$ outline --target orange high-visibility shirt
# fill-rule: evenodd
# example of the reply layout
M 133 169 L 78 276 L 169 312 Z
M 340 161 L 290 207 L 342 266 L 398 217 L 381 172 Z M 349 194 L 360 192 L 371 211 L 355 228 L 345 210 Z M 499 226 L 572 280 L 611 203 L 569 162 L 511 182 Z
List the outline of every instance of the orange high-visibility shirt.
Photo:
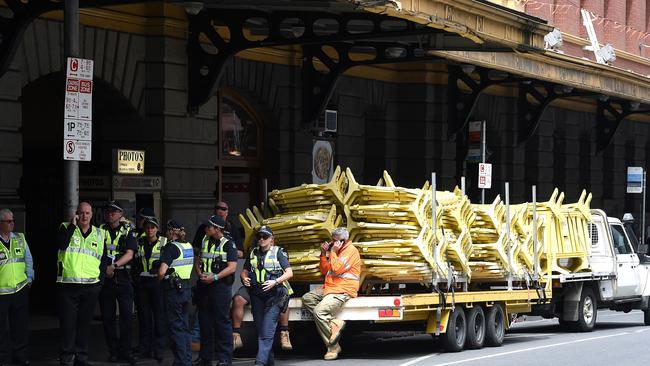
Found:
M 320 258 L 320 271 L 325 277 L 324 288 L 324 296 L 331 293 L 336 294 L 344 293 L 352 297 L 357 297 L 357 293 L 360 283 L 361 262 L 359 253 L 356 247 L 349 241 L 339 252 L 338 254 L 331 251 L 329 258 L 322 256 Z

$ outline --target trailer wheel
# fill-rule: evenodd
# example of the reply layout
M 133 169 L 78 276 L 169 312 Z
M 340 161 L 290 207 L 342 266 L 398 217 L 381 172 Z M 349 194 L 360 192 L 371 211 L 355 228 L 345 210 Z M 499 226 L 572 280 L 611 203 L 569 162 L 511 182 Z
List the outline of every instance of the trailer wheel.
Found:
M 483 347 L 485 339 L 486 327 L 485 316 L 482 305 L 476 305 L 467 313 L 467 334 L 466 349 L 479 349 Z
M 646 325 L 650 325 L 650 308 L 644 310 L 644 324 Z
M 486 331 L 485 344 L 489 346 L 498 347 L 502 345 L 505 335 L 505 318 L 503 310 L 500 304 L 496 304 L 488 309 L 486 317 Z
M 575 331 L 584 332 L 592 331 L 595 325 L 597 316 L 597 300 L 593 290 L 589 287 L 583 287 L 580 300 L 578 307 L 578 319 L 575 323 L 571 324 Z
M 441 335 L 442 344 L 444 349 L 449 352 L 457 352 L 462 351 L 466 343 L 467 329 L 467 323 L 465 313 L 463 307 L 457 305 L 450 315 L 447 326 L 447 331 Z

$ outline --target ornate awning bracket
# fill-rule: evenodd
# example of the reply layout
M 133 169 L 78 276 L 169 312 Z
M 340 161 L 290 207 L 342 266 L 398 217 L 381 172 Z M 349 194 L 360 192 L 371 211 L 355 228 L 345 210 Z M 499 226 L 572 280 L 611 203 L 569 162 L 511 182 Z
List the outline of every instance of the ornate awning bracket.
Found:
M 595 96 L 595 93 L 585 92 L 577 90 L 571 87 L 540 81 L 525 80 L 519 83 L 519 92 L 517 105 L 517 109 L 519 128 L 519 135 L 518 142 L 521 144 L 530 138 L 535 132 L 546 109 L 553 101 L 561 98 L 582 97 Z
M 443 31 L 400 19 L 392 18 L 388 16 L 369 13 L 337 13 L 309 11 L 267 11 L 244 9 L 221 9 L 209 8 L 195 15 L 189 15 L 188 64 L 188 112 L 193 113 L 212 96 L 222 74 L 226 62 L 238 52 L 251 48 L 290 45 L 306 45 L 367 39 L 403 37 L 426 34 L 442 33 Z
M 32 20 L 45 12 L 63 8 L 63 2 L 57 1 L 35 0 L 31 1 L 9 0 L 4 1 L 9 6 L 0 13 L 0 76 L 2 76 L 8 69 L 20 43 L 23 33 Z
M 356 41 L 354 42 L 346 42 L 303 45 L 302 84 L 303 122 L 307 127 L 322 114 L 332 95 L 338 80 L 345 71 L 355 66 L 418 61 L 428 59 L 440 59 L 437 57 L 428 55 L 418 44 L 399 42 L 378 42 Z
M 596 116 L 597 142 L 597 153 L 603 152 L 611 142 L 622 120 L 633 114 L 646 114 L 650 113 L 650 109 L 639 109 L 638 103 L 619 100 L 611 100 L 606 97 L 598 98 Z
M 447 102 L 448 108 L 447 122 L 448 126 L 448 138 L 453 141 L 457 134 L 464 129 L 475 107 L 477 101 L 482 91 L 493 85 L 517 82 L 523 79 L 510 74 L 471 65 L 458 66 L 456 65 L 448 65 L 448 89 L 447 87 L 448 98 Z M 477 76 L 476 80 L 472 77 L 473 73 Z
M 47 12 L 57 10 L 63 10 L 64 5 L 64 1 L 58 0 L 4 0 L 8 7 L 0 11 L 0 77 L 6 73 L 19 46 L 23 35 L 28 25 L 37 17 Z M 97 7 L 120 4 L 119 5 L 149 2 L 155 0 L 79 0 L 79 8 Z

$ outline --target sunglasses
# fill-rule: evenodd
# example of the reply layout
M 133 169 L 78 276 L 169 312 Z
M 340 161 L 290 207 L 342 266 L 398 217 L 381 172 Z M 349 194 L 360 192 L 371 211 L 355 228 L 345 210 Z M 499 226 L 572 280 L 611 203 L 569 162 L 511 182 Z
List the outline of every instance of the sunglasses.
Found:
M 224 211 L 228 211 L 229 209 L 228 207 L 220 206 L 215 206 L 215 209 Z
M 265 240 L 271 237 L 269 236 L 271 235 L 263 234 L 259 234 L 261 235 L 257 235 L 257 239 L 260 240 L 260 239 Z
M 15 223 L 15 220 L 11 219 L 13 220 L 0 220 L 0 222 L 7 223 Z

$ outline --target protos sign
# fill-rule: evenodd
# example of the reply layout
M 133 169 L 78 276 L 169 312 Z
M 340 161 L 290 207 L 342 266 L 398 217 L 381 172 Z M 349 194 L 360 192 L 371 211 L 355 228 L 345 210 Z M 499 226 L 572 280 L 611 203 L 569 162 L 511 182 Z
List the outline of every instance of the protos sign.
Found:
M 131 150 L 117 149 L 116 154 L 116 173 L 121 174 L 144 174 L 145 156 L 145 151 L 135 150 Z

